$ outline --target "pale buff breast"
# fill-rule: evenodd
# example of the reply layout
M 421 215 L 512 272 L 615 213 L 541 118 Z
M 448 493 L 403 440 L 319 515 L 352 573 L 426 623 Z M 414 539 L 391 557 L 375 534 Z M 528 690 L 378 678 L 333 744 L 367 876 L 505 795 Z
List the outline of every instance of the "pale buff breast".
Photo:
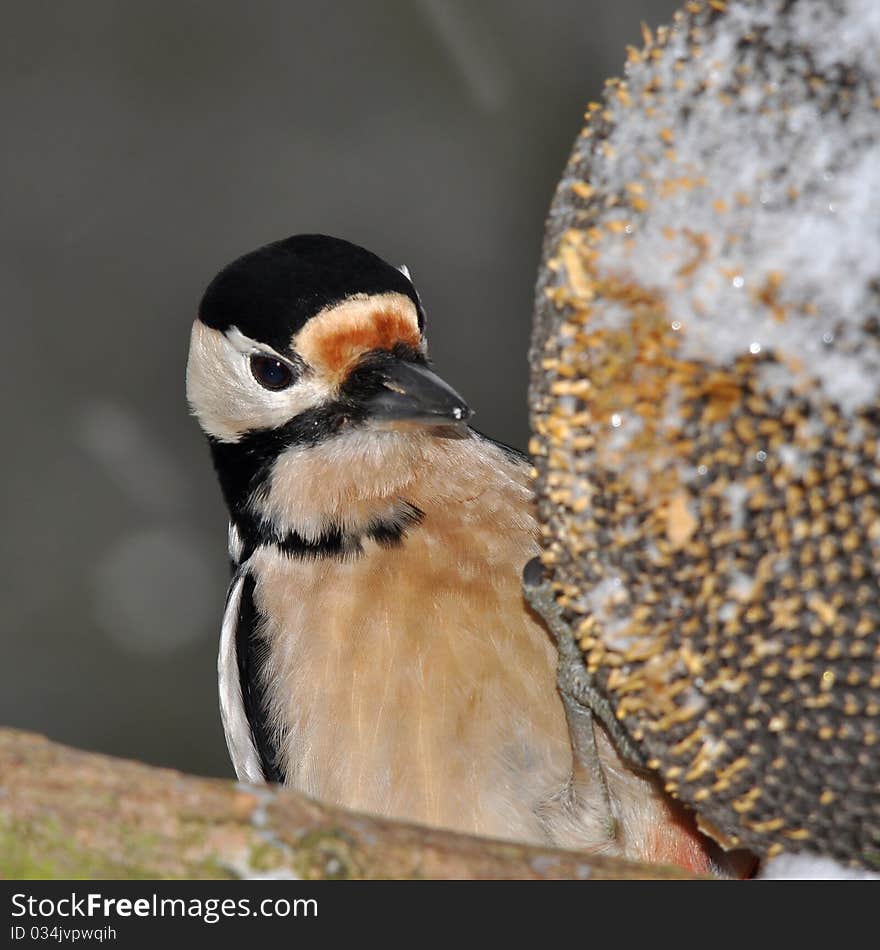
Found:
M 535 621 L 522 600 L 521 566 L 538 551 L 525 470 L 484 443 L 466 441 L 432 460 L 400 495 L 426 512 L 423 523 L 409 530 L 401 547 L 383 548 L 367 540 L 362 557 L 348 561 L 282 561 L 255 554 L 256 598 L 261 614 L 270 618 L 263 634 L 272 644 L 273 663 L 266 671 L 273 713 L 284 729 L 283 758 L 289 783 L 318 798 L 354 808 L 485 835 L 541 841 L 545 836 L 535 815 L 536 806 L 563 785 L 572 767 L 565 718 L 555 686 L 556 652 L 544 628 Z

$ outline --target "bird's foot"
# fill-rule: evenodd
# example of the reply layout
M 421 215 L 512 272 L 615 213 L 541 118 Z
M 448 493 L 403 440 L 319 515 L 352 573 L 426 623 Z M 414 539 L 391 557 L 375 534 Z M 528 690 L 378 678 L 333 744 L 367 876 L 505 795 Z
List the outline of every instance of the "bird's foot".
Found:
M 523 572 L 523 585 L 524 595 L 531 608 L 544 622 L 556 642 L 558 651 L 557 685 L 565 705 L 574 749 L 578 750 L 574 732 L 576 727 L 573 718 L 575 710 L 585 711 L 598 720 L 606 730 L 621 756 L 637 769 L 644 766 L 644 759 L 622 727 L 607 699 L 597 687 L 593 678 L 588 672 L 576 638 L 555 598 L 552 586 L 545 574 L 540 559 L 536 557 L 527 563 Z M 588 754 L 589 739 L 583 738 L 582 750 Z
M 607 777 L 599 753 L 596 734 L 595 719 L 591 711 L 567 695 L 562 694 L 572 751 L 572 774 L 569 788 L 570 806 L 575 813 L 588 805 L 594 810 L 599 809 L 604 833 L 609 841 L 617 841 L 620 829 L 612 803 Z

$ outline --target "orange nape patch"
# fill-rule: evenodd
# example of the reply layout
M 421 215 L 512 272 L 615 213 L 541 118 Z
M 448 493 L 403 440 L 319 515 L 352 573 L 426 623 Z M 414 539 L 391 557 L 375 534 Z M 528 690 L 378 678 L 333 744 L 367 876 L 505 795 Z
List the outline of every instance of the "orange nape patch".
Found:
M 325 310 L 313 317 L 293 339 L 293 349 L 325 379 L 337 384 L 342 382 L 363 355 L 371 351 L 390 350 L 398 343 L 418 347 L 421 342 L 416 309 L 412 301 L 402 294 L 389 293 L 374 295 L 358 295 Z

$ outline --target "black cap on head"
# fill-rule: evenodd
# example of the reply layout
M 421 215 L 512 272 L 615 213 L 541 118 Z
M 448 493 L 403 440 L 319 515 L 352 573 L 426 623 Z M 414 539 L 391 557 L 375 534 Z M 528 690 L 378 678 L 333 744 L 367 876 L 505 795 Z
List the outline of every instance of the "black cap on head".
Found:
M 234 325 L 248 337 L 268 344 L 281 353 L 288 350 L 292 336 L 313 316 L 323 309 L 357 293 L 374 294 L 396 292 L 409 297 L 416 306 L 420 330 L 424 325 L 424 316 L 415 288 L 405 275 L 368 250 L 343 240 L 323 235 L 308 234 L 295 236 L 265 246 L 241 257 L 223 269 L 208 286 L 199 308 L 199 318 L 208 326 L 223 331 Z

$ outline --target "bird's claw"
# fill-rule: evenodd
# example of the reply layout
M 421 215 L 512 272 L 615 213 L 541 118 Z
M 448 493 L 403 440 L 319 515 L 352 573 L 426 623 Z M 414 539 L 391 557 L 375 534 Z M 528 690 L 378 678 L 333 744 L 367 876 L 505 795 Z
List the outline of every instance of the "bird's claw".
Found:
M 620 724 L 611 705 L 587 670 L 578 643 L 555 598 L 551 582 L 547 578 L 539 557 L 528 561 L 523 571 L 523 587 L 524 595 L 532 610 L 540 616 L 556 642 L 558 651 L 557 685 L 564 702 L 571 732 L 579 729 L 573 720 L 571 704 L 587 711 L 603 725 L 621 756 L 637 767 L 644 768 L 644 759 Z M 572 734 L 573 746 L 577 746 L 577 738 Z

